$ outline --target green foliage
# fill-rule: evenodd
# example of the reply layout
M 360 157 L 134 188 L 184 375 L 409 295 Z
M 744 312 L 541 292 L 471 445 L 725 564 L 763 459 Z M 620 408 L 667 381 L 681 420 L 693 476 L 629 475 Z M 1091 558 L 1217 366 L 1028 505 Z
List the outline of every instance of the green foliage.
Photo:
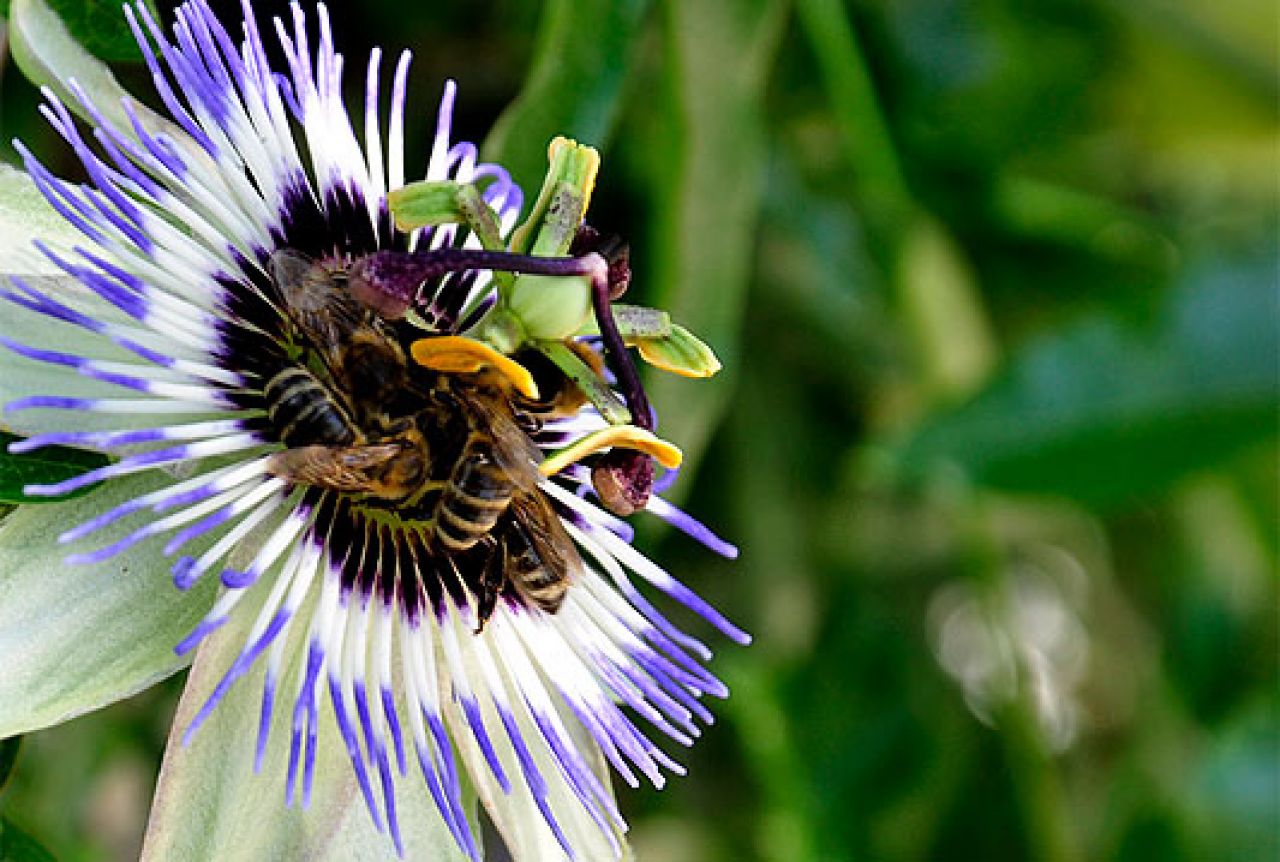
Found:
M 91 486 L 58 498 L 27 496 L 22 490 L 28 484 L 51 484 L 69 479 L 107 464 L 109 459 L 100 453 L 60 446 L 44 447 L 31 453 L 13 454 L 7 451 L 8 445 L 21 438 L 0 431 L 0 503 L 39 503 L 68 499 L 88 493 L 96 486 Z
M 1117 309 L 1099 312 L 1022 347 L 1008 359 L 1002 374 L 967 403 L 930 415 L 894 453 L 904 471 L 920 478 L 952 465 L 975 483 L 1008 491 L 1068 496 L 1090 506 L 1108 506 L 1150 497 L 1192 471 L 1223 463 L 1245 447 L 1274 437 L 1280 385 L 1275 372 L 1280 365 L 1275 326 L 1280 308 L 1276 293 L 1266 287 L 1275 262 L 1263 257 L 1243 263 L 1203 262 L 1157 302 L 1157 307 L 1137 320 Z
M 54 856 L 41 846 L 37 841 L 6 818 L 0 818 L 0 859 L 4 862 L 54 862 Z
M 14 768 L 21 745 L 22 736 L 13 736 L 0 740 L 0 789 L 4 788 Z
M 607 141 L 620 108 L 622 90 L 650 0 L 551 0 L 543 5 L 533 60 L 519 94 L 498 120 L 484 145 L 485 157 L 506 165 L 520 186 L 531 193 L 546 169 L 542 149 L 555 135 L 564 135 L 597 147 Z
M 641 100 L 647 119 L 636 122 L 644 136 L 629 140 L 631 157 L 642 151 L 639 194 L 650 195 L 651 220 L 644 235 L 644 258 L 635 271 L 643 273 L 645 301 L 666 311 L 713 346 L 727 370 L 710 381 L 691 383 L 660 373 L 648 376 L 653 404 L 681 404 L 663 417 L 664 435 L 680 441 L 688 470 L 695 468 L 725 410 L 738 373 L 739 341 L 755 249 L 755 231 L 762 203 L 767 147 L 764 93 L 787 18 L 787 4 L 773 0 L 715 2 L 666 2 L 663 7 L 663 63 L 658 79 L 646 81 L 640 92 L 662 94 L 651 103 Z
M 49 5 L 65 23 L 72 36 L 94 55 L 106 61 L 141 61 L 141 54 L 122 10 L 122 4 L 108 0 L 49 0 Z M 0 5 L 0 17 L 8 17 L 12 0 L 1 0 Z M 148 4 L 154 10 L 154 5 L 148 0 Z

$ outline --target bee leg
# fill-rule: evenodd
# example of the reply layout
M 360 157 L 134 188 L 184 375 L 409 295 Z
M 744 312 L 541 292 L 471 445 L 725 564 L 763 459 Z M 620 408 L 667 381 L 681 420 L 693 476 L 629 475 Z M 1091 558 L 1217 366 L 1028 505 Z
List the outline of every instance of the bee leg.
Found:
M 497 543 L 490 543 L 487 548 L 489 555 L 481 572 L 481 577 L 477 611 L 478 623 L 474 633 L 478 635 L 482 632 L 486 623 L 493 614 L 504 580 L 504 570 L 505 550 Z

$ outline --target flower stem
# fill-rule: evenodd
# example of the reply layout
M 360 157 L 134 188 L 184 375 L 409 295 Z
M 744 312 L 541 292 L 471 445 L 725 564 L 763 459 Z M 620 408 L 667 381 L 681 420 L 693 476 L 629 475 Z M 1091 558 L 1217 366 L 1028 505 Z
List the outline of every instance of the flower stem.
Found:
M 1013 696 L 995 710 L 994 715 L 1004 756 L 1028 844 L 1029 858 L 1038 862 L 1077 862 L 1081 857 L 1072 831 L 1070 815 L 1059 776 L 1038 717 L 1031 680 L 1024 664 L 1018 660 Z M 966 567 L 996 620 L 1008 620 L 1010 589 L 1009 567 L 995 529 L 991 498 L 971 489 L 963 489 L 954 503 L 961 523 Z

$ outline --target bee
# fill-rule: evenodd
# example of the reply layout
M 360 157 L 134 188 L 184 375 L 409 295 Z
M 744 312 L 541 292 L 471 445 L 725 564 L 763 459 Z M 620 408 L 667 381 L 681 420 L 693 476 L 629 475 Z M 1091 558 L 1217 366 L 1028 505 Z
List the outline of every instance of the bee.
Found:
M 441 550 L 458 555 L 478 548 L 486 559 L 480 579 L 477 633 L 482 630 L 504 588 L 509 586 L 523 598 L 547 612 L 555 614 L 582 564 L 574 545 L 538 484 L 536 465 L 539 455 L 516 415 L 508 391 L 469 380 L 465 390 L 450 392 L 449 402 L 466 417 L 470 431 L 442 489 L 431 518 L 433 539 Z
M 292 326 L 301 341 L 314 351 L 317 369 L 291 363 L 269 379 L 262 391 L 270 419 L 287 449 L 270 457 L 267 467 L 271 473 L 288 481 L 390 501 L 402 500 L 414 493 L 427 476 L 429 463 L 426 439 L 409 418 L 393 418 L 386 409 L 402 395 L 408 376 L 405 353 L 387 324 L 353 298 L 346 288 L 344 271 L 285 248 L 272 254 L 268 266 Z
M 537 369 L 547 380 L 546 395 L 537 401 L 521 396 L 499 375 L 487 372 L 456 374 L 409 366 L 393 324 L 350 292 L 344 267 L 320 262 L 288 249 L 273 253 L 268 267 L 298 341 L 310 350 L 311 363 L 292 363 L 269 380 L 263 390 L 269 417 L 287 448 L 271 456 L 268 471 L 290 482 L 359 496 L 364 500 L 393 508 L 409 521 L 419 521 L 431 552 L 450 559 L 468 557 L 477 564 L 469 579 L 476 582 L 477 633 L 483 629 L 503 592 L 509 589 L 546 612 L 555 614 L 582 565 L 575 546 L 538 483 L 540 453 L 528 435 L 546 420 L 575 413 L 586 397 L 553 366 Z

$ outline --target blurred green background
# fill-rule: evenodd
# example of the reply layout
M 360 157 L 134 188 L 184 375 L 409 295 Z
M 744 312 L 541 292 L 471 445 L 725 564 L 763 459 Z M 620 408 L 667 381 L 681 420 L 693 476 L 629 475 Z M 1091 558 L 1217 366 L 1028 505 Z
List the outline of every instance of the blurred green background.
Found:
M 415 50 L 408 151 L 422 153 L 443 78 L 459 80 L 459 135 L 486 143 L 531 192 L 543 173 L 546 140 L 560 132 L 600 146 L 605 161 L 590 220 L 632 241 L 635 301 L 666 307 L 715 346 L 727 369 L 712 382 L 654 380 L 664 430 L 690 455 L 677 496 L 743 549 L 738 562 L 720 562 L 682 536 L 652 529 L 645 547 L 757 636 L 751 649 L 724 647 L 714 663 L 735 693 L 666 791 L 620 792 L 640 860 L 1262 860 L 1280 856 L 1280 726 L 1277 721 L 1277 333 L 1277 199 L 1280 144 L 1277 10 L 1270 0 L 858 0 L 565 0 L 436 4 L 368 0 L 331 6 L 352 71 L 373 44 Z M 65 861 L 135 858 L 179 680 L 131 701 L 27 739 L 0 803 L 4 816 Z M 77 169 L 35 113 L 36 94 L 12 66 L 3 69 L 0 138 L 22 137 L 66 174 Z M 82 4 L 100 53 L 128 62 L 108 25 L 115 2 Z M 136 93 L 151 93 L 137 66 L 119 66 Z M 0 841 L 1 859 L 22 841 L 11 825 Z

